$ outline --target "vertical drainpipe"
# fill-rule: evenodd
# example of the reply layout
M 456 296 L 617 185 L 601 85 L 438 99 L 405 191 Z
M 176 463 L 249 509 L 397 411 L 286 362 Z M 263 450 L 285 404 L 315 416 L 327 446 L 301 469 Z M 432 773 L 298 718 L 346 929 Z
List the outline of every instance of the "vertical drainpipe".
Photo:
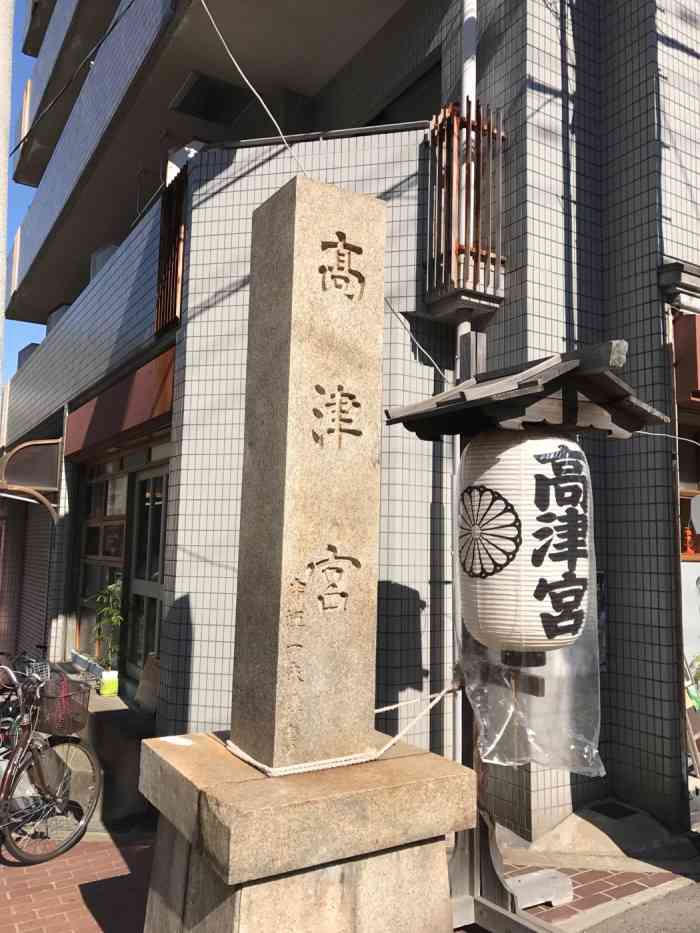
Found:
M 7 216 L 8 173 L 11 97 L 13 26 L 15 0 L 1 0 L 0 5 L 0 293 L 1 311 L 0 334 L 0 385 L 3 381 L 4 333 L 6 297 Z
M 461 113 L 465 116 L 467 97 L 474 101 L 476 97 L 477 4 L 478 0 L 463 0 L 462 39 Z M 454 658 L 457 659 L 458 643 L 457 634 L 461 626 L 461 604 L 458 581 L 458 544 L 453 514 L 450 518 L 452 527 L 453 567 L 452 603 L 453 607 L 453 640 Z M 461 339 L 471 331 L 471 323 L 463 322 L 455 326 L 454 364 L 454 380 L 456 384 L 472 375 L 465 357 L 469 342 Z M 461 725 L 463 695 L 458 692 L 453 697 L 453 755 L 456 760 L 463 761 Z M 461 444 L 459 435 L 454 435 L 453 440 L 453 511 L 459 494 L 459 470 L 461 455 Z M 464 212 L 460 209 L 460 242 L 466 246 L 467 250 L 463 257 L 465 265 L 469 262 L 469 256 Z M 471 744 L 471 736 L 466 739 Z M 469 141 L 469 132 L 465 137 Z

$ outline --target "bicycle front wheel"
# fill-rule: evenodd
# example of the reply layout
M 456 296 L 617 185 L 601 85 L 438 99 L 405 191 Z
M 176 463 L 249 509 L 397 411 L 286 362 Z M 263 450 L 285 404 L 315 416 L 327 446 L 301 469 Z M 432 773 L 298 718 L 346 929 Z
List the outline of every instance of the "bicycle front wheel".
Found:
M 19 774 L 10 799 L 10 819 L 5 828 L 5 846 L 9 854 L 19 862 L 30 865 L 48 861 L 68 851 L 81 839 L 96 808 L 102 788 L 102 772 L 94 751 L 83 742 L 66 738 L 52 738 L 44 748 L 35 752 L 32 758 Z

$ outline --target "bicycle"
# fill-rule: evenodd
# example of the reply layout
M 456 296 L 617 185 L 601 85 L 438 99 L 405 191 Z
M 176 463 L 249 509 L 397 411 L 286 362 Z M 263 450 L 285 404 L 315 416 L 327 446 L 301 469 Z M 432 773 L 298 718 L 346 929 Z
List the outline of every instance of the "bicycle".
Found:
M 34 673 L 46 681 L 50 676 L 51 670 L 50 662 L 46 659 L 46 653 L 49 645 L 43 643 L 38 643 L 34 646 L 41 652 L 42 658 L 36 658 L 29 655 L 25 649 L 13 657 L 8 652 L 0 651 L 0 658 L 10 659 L 5 663 L 14 671 L 24 674 Z
M 0 666 L 0 836 L 8 853 L 19 863 L 31 865 L 47 861 L 67 852 L 82 839 L 99 800 L 103 783 L 102 772 L 93 749 L 74 735 L 86 724 L 90 686 L 70 679 L 60 671 L 53 669 L 46 678 L 32 672 L 13 671 L 9 666 Z

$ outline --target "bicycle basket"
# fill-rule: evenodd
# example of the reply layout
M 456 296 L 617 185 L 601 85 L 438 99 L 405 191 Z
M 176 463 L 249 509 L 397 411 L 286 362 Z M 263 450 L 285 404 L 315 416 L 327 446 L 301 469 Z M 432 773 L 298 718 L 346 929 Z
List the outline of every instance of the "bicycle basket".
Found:
M 38 731 L 53 735 L 71 735 L 83 729 L 87 723 L 90 686 L 84 682 L 72 680 L 61 673 L 54 673 L 42 688 L 39 704 Z
M 16 660 L 15 665 L 17 671 L 29 675 L 35 675 L 43 681 L 47 681 L 51 675 L 51 670 L 50 663 L 45 660 L 38 660 L 25 657 L 21 657 Z
M 47 681 L 51 675 L 51 669 L 48 661 L 33 660 L 26 663 L 26 673 L 36 675 L 43 681 Z

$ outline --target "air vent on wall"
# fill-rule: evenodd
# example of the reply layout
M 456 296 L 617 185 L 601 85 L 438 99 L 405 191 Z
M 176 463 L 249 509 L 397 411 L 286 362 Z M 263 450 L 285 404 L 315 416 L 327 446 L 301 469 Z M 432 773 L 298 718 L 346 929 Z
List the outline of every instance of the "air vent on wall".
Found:
M 199 73 L 192 72 L 170 105 L 170 110 L 210 122 L 222 124 L 230 124 L 237 118 L 251 99 L 251 95 L 247 90 L 227 82 Z

